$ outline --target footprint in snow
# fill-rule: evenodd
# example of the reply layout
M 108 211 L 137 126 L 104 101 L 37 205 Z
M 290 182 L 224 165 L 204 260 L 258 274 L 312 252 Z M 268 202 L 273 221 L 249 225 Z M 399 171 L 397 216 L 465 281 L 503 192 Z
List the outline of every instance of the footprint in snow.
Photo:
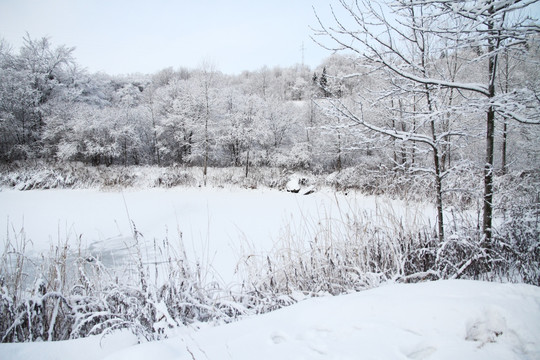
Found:
M 407 358 L 414 360 L 421 360 L 426 359 L 436 352 L 437 348 L 430 346 L 420 346 L 418 348 L 407 354 L 406 353 Z
M 484 310 L 484 313 L 478 318 L 471 321 L 467 324 L 465 340 L 474 341 L 480 343 L 479 347 L 481 347 L 487 343 L 492 343 L 497 341 L 497 338 L 504 334 L 507 330 L 506 319 L 494 308 Z
M 287 337 L 284 333 L 278 332 L 274 332 L 271 336 L 271 340 L 275 345 L 283 343 L 287 341 Z

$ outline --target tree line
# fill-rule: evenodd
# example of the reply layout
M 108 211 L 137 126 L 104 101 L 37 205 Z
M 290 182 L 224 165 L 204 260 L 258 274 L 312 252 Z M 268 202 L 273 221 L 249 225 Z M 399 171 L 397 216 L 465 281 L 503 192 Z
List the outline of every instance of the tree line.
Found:
M 121 76 L 112 76 L 102 73 L 90 74 L 78 65 L 74 57 L 75 49 L 63 45 L 55 47 L 49 38 L 34 39 L 28 35 L 24 39 L 24 44 L 17 53 L 3 40 L 0 46 L 0 161 L 7 163 L 21 160 L 44 159 L 51 161 L 79 161 L 93 165 L 136 164 L 199 166 L 271 166 L 301 168 L 318 167 L 333 168 L 329 147 L 333 141 L 331 135 L 324 135 L 319 127 L 324 124 L 324 116 L 315 100 L 329 96 L 329 90 L 321 85 L 326 77 L 326 68 L 313 70 L 299 65 L 287 68 L 263 68 L 255 72 L 247 72 L 234 76 L 221 73 L 210 64 L 205 64 L 196 69 L 165 69 L 154 74 L 136 74 Z M 343 67 L 344 58 L 336 57 L 327 61 L 329 66 Z

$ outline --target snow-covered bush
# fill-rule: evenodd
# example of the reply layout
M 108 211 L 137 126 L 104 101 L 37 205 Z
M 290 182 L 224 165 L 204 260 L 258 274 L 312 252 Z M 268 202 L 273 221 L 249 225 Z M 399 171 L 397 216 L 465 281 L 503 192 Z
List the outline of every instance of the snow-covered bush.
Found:
M 467 209 L 455 209 L 450 213 L 445 240 L 439 240 L 435 231 L 430 224 L 414 224 L 389 210 L 385 224 L 376 223 L 369 214 L 358 212 L 353 217 L 343 214 L 323 219 L 304 219 L 304 225 L 299 229 L 291 229 L 283 236 L 281 245 L 271 254 L 250 255 L 244 262 L 248 276 L 247 283 L 252 284 L 251 294 L 257 294 L 259 303 L 254 304 L 261 311 L 271 310 L 297 298 L 299 293 L 305 296 L 317 296 L 321 294 L 337 294 L 363 290 L 387 281 L 414 282 L 430 280 L 459 278 L 519 282 L 540 285 L 540 209 L 537 195 L 533 194 L 527 201 L 519 200 L 511 210 L 505 212 L 505 220 L 494 229 L 494 239 L 491 244 L 486 244 L 478 225 L 478 215 Z
M 276 307 L 282 302 L 285 296 L 297 297 L 298 293 L 308 296 L 316 296 L 324 294 L 338 294 L 362 290 L 376 286 L 385 281 L 393 281 L 408 275 L 412 270 L 409 254 L 417 249 L 424 246 L 425 228 L 413 226 L 406 227 L 399 223 L 399 219 L 388 218 L 388 224 L 397 224 L 398 228 L 376 225 L 366 213 L 358 213 L 351 217 L 341 214 L 336 217 L 330 217 L 323 219 L 305 219 L 302 228 L 291 229 L 283 235 L 281 246 L 272 254 L 264 256 L 252 256 L 244 262 L 247 267 L 246 272 L 251 276 L 247 282 L 254 285 L 253 293 L 266 294 L 261 298 L 275 298 L 277 303 L 271 305 Z M 266 307 L 273 308 L 263 303 Z
M 490 250 L 495 254 L 492 261 L 499 277 L 503 279 L 509 278 L 540 286 L 540 193 L 535 193 L 530 189 L 529 201 L 523 200 L 517 204 L 510 205 L 510 208 L 505 211 L 502 223 L 496 229 L 494 236 L 494 243 Z
M 0 297 L 0 338 L 2 342 L 62 340 L 106 333 L 116 329 L 129 329 L 139 337 L 150 339 L 165 337 L 167 328 L 197 321 L 208 321 L 231 317 L 223 310 L 226 306 L 218 303 L 210 290 L 201 281 L 201 276 L 189 268 L 187 258 L 173 257 L 169 249 L 165 248 L 162 253 L 167 257 L 167 282 L 160 284 L 150 281 L 150 271 L 156 271 L 160 262 L 156 261 L 154 270 L 143 264 L 137 247 L 125 267 L 138 269 L 127 275 L 114 268 L 107 267 L 97 258 L 79 249 L 72 249 L 66 244 L 59 244 L 41 259 L 28 260 L 24 251 L 26 239 L 15 237 L 6 246 L 1 258 Z M 138 233 L 134 229 L 134 240 L 137 245 Z
M 171 167 L 162 169 L 159 175 L 154 184 L 159 187 L 165 187 L 169 188 L 179 186 L 192 186 L 196 185 L 196 180 L 194 176 L 188 171 L 184 169 L 176 167 Z
M 270 163 L 274 166 L 279 168 L 295 170 L 306 170 L 310 168 L 311 161 L 310 144 L 301 142 L 303 143 L 295 143 L 292 148 L 287 151 L 281 152 L 277 152 L 271 156 Z
M 90 166 L 75 162 L 59 163 L 35 162 L 37 163 L 16 163 L 8 165 L 4 165 L 0 172 L 0 186 L 12 188 L 19 190 L 79 188 L 115 188 L 138 187 L 160 187 L 193 186 L 198 183 L 194 174 L 197 170 L 173 166 L 164 168 L 145 166 Z

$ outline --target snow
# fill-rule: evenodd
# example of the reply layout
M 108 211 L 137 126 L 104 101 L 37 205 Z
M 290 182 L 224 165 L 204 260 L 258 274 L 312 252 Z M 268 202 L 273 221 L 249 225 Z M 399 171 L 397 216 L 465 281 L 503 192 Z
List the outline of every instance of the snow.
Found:
M 234 323 L 213 327 L 203 324 L 166 330 L 170 338 L 162 341 L 138 344 L 138 339 L 127 331 L 70 341 L 0 344 L 0 359 L 107 359 L 112 360 L 157 358 L 161 360 L 174 359 L 454 359 L 540 359 L 540 288 L 528 285 L 452 280 L 413 284 L 389 284 L 363 292 L 333 297 L 312 298 L 274 312 L 246 318 Z M 22 228 L 32 242 L 28 245 L 35 254 L 48 251 L 50 246 L 66 240 L 74 247 L 80 238 L 82 248 L 105 259 L 108 255 L 112 264 L 130 251 L 127 247 L 131 236 L 131 220 L 144 236 L 142 243 L 146 256 L 151 256 L 152 240 L 167 237 L 175 244 L 181 231 L 186 251 L 204 266 L 213 270 L 225 283 L 234 282 L 240 257 L 272 250 L 287 244 L 287 236 L 309 237 L 318 230 L 317 222 L 335 220 L 331 226 L 337 226 L 351 216 L 365 213 L 365 219 L 390 227 L 401 221 L 409 226 L 433 221 L 433 208 L 425 204 L 414 204 L 377 197 L 367 197 L 352 192 L 347 195 L 322 189 L 308 196 L 267 189 L 174 188 L 114 191 L 84 190 L 0 191 L 0 224 L 6 231 L 3 240 L 12 240 Z M 163 313 L 163 321 L 167 322 L 166 309 L 158 303 L 158 311 Z
M 299 180 L 301 180 L 297 177 L 292 177 L 287 183 L 286 185 L 286 189 L 288 192 L 297 193 L 300 191 L 300 187 Z
M 309 240 L 310 232 L 318 231 L 312 225 L 333 219 L 338 227 L 348 216 L 362 213 L 370 220 L 381 224 L 402 221 L 408 224 L 433 222 L 433 206 L 425 204 L 411 204 L 382 197 L 370 197 L 352 193 L 346 196 L 329 190 L 320 190 L 310 195 L 295 194 L 269 189 L 258 189 L 175 188 L 171 189 L 133 189 L 121 191 L 102 191 L 94 189 L 78 190 L 42 190 L 20 191 L 8 190 L 0 191 L 0 229 L 4 229 L 0 237 L 4 242 L 8 237 L 12 242 L 16 234 L 23 229 L 27 239 L 31 241 L 27 249 L 33 251 L 35 256 L 48 251 L 51 246 L 68 241 L 72 249 L 77 250 L 79 238 L 82 247 L 95 256 L 100 256 L 105 265 L 120 264 L 123 257 L 128 255 L 132 237 L 131 222 L 144 237 L 142 253 L 151 259 L 154 238 L 159 244 L 167 237 L 172 245 L 178 247 L 180 231 L 188 257 L 226 283 L 234 281 L 239 263 L 243 257 L 271 251 L 296 232 Z
M 159 358 L 160 360 L 181 359 L 378 359 L 540 359 L 540 288 L 529 285 L 492 283 L 460 280 L 448 280 L 427 283 L 409 284 L 387 284 L 378 288 L 348 295 L 310 299 L 277 311 L 216 327 L 204 327 L 199 330 L 181 327 L 176 335 L 166 340 L 135 345 L 133 336 L 124 333 L 105 336 L 101 342 L 99 337 L 52 343 L 0 344 L 0 358 L 6 360 L 29 359 L 106 359 L 110 360 Z
M 50 342 L 16 343 L 12 343 L 0 344 L 0 358 L 4 360 L 13 359 L 31 359 L 48 360 L 65 359 L 90 360 L 101 359 L 111 354 L 138 344 L 137 337 L 126 331 L 120 331 L 106 336 L 94 336 L 66 341 Z

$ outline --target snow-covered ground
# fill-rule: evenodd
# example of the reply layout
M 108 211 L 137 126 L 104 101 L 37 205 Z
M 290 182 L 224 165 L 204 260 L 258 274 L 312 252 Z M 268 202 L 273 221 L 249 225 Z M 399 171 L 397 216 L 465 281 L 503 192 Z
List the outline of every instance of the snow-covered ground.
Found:
M 0 359 L 107 359 L 112 360 L 157 358 L 161 359 L 496 359 L 540 359 L 540 288 L 534 286 L 464 281 L 439 281 L 419 284 L 387 284 L 375 289 L 348 295 L 310 299 L 268 314 L 251 317 L 231 324 L 213 327 L 204 324 L 171 330 L 170 338 L 163 341 L 139 344 L 135 336 L 126 331 L 106 335 L 53 343 L 43 342 L 15 344 L 0 344 Z M 347 195 L 324 190 L 308 195 L 294 194 L 266 189 L 176 188 L 114 191 L 80 190 L 0 191 L 0 226 L 5 230 L 0 239 L 13 241 L 21 237 L 21 228 L 30 241 L 28 250 L 36 256 L 67 240 L 74 250 L 78 246 L 112 265 L 130 252 L 127 248 L 132 241 L 131 221 L 144 237 L 141 245 L 147 257 L 152 259 L 153 240 L 162 241 L 166 236 L 177 245 L 180 231 L 187 254 L 226 283 L 235 281 L 235 271 L 241 258 L 283 247 L 291 237 L 308 239 L 317 234 L 319 223 L 331 222 L 332 230 L 338 232 L 347 219 L 362 214 L 361 219 L 392 228 L 398 223 L 413 226 L 433 222 L 433 207 L 426 204 L 409 204 L 380 197 L 367 197 L 351 193 Z
M 83 190 L 42 190 L 22 191 L 8 190 L 0 191 L 0 219 L 1 239 L 13 241 L 17 233 L 23 229 L 27 239 L 31 241 L 27 249 L 33 251 L 35 255 L 49 250 L 51 245 L 63 244 L 67 238 L 72 249 L 77 249 L 79 239 L 84 250 L 101 257 L 103 263 L 121 261 L 132 241 L 131 221 L 144 238 L 143 253 L 152 260 L 153 240 L 160 244 L 166 236 L 173 245 L 177 245 L 180 231 L 188 257 L 227 283 L 234 279 L 238 262 L 243 257 L 268 251 L 280 246 L 291 236 L 300 235 L 308 240 L 317 232 L 317 223 L 332 221 L 334 226 L 340 226 L 347 217 L 361 214 L 370 221 L 390 226 L 401 221 L 412 227 L 414 223 L 422 224 L 429 220 L 433 223 L 433 207 L 426 204 L 410 204 L 381 197 L 368 197 L 351 193 L 346 195 L 328 190 L 319 191 L 309 195 L 295 194 L 267 189 L 250 190 L 235 188 L 230 189 L 202 188 L 174 188 L 170 189 L 139 189 L 102 191 L 97 189 Z
M 32 359 L 103 359 L 114 360 L 161 359 L 234 359 L 238 360 L 267 359 L 459 359 L 540 359 L 540 288 L 521 284 L 505 284 L 455 280 L 413 284 L 389 284 L 375 289 L 348 295 L 310 299 L 280 310 L 226 325 L 195 330 L 189 328 L 179 329 L 176 335 L 164 341 L 136 344 L 136 339 L 128 333 L 51 343 L 0 344 L 0 358 L 5 360 Z

